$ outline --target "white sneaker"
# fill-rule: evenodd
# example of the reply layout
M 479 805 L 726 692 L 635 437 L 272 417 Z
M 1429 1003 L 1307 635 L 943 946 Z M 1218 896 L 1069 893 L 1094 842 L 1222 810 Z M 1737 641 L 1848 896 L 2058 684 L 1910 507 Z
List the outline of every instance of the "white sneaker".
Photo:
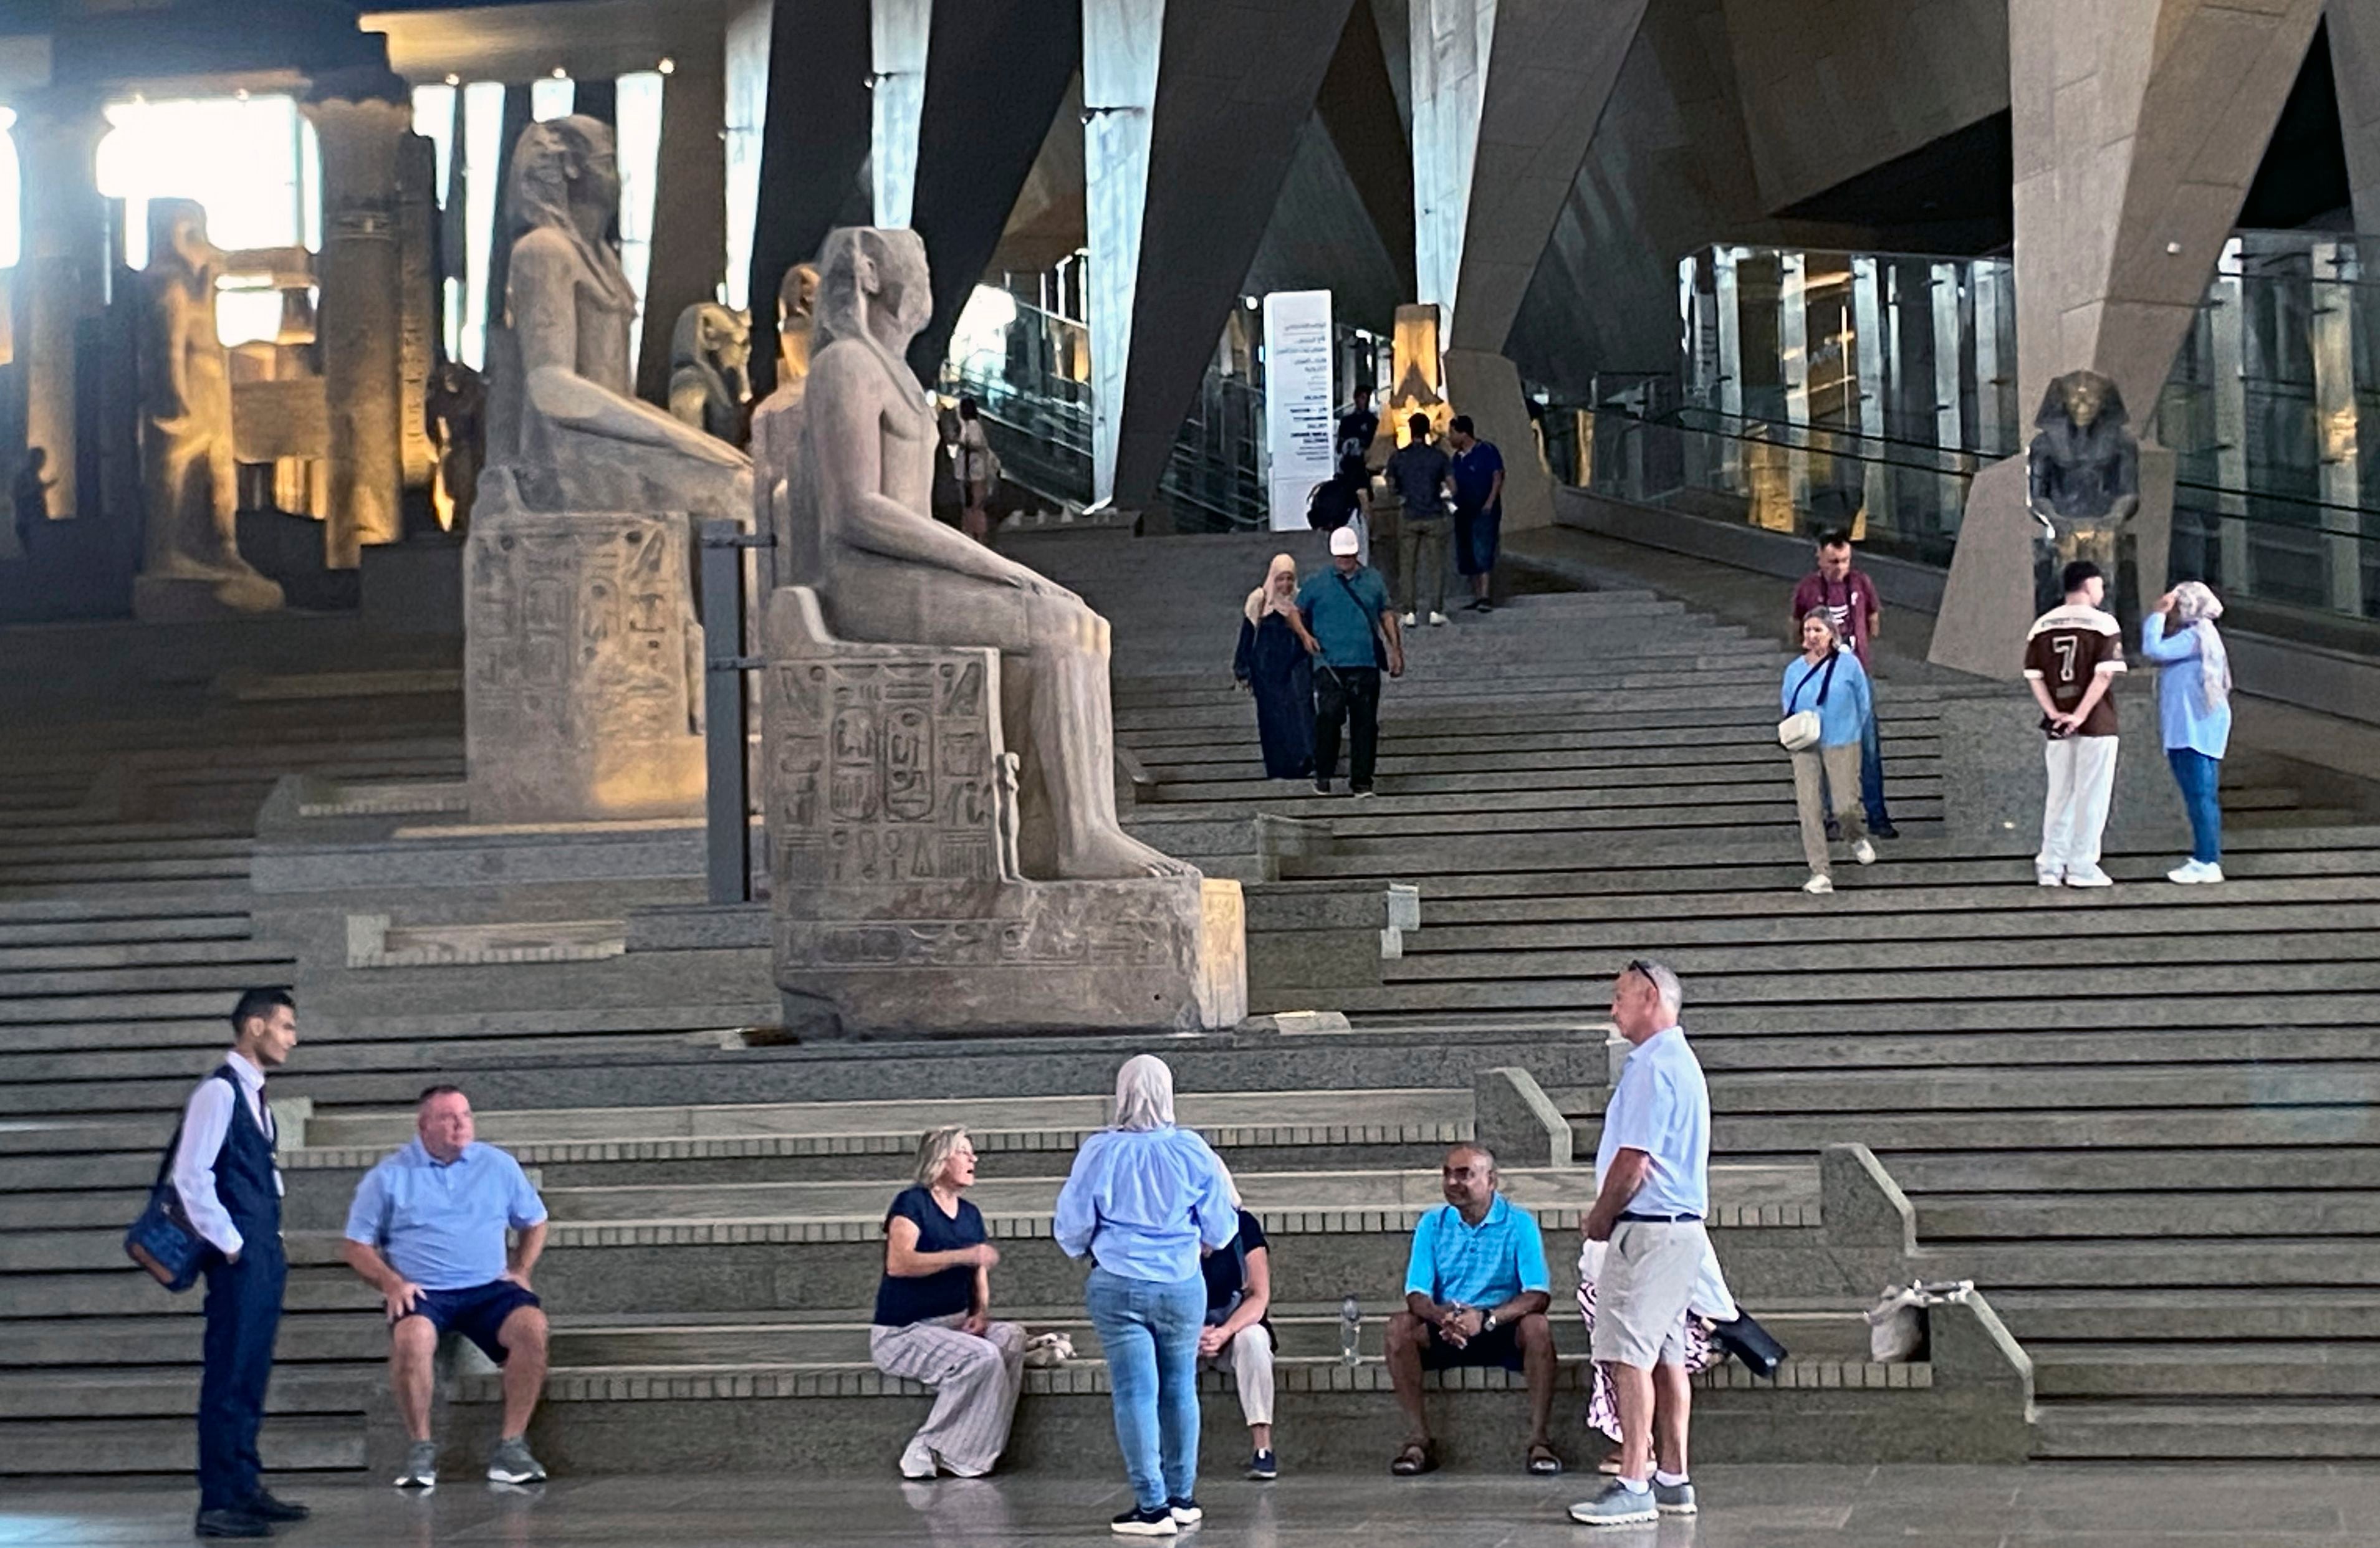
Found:
M 1821 895 L 1831 894 L 1834 890 L 1829 877 L 1822 875 L 1813 875 L 1803 886 L 1801 889 L 1806 893 L 1814 895 Z
M 2180 884 L 2210 884 L 2222 882 L 2225 878 L 2219 864 L 2202 863 L 2192 860 L 2168 873 L 2168 881 Z
M 2046 868 L 2036 868 L 2036 885 L 2045 888 L 2058 888 L 2065 884 L 2060 871 Z
M 1872 843 L 1866 838 L 1861 838 L 1852 847 L 1852 855 L 1857 864 L 1864 866 L 1872 865 L 1876 862 L 1876 854 Z
M 1450 622 L 1448 616 L 1441 611 L 1432 611 L 1428 616 L 1428 622 L 1431 626 L 1444 626 Z M 1411 620 L 1411 615 L 1408 615 L 1408 623 Z
M 2113 879 L 2096 865 L 2087 865 L 2080 866 L 2070 866 L 2066 873 L 2065 885 L 2074 888 L 2095 889 L 2114 886 Z
M 1418 620 L 1416 612 L 1409 610 L 1402 615 L 1402 625 L 1409 628 L 1417 625 Z

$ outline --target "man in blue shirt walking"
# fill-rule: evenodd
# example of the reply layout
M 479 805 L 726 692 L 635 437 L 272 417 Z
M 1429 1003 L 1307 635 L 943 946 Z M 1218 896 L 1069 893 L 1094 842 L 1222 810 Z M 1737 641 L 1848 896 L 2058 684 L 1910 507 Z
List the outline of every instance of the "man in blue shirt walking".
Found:
M 390 1382 L 412 1445 L 397 1486 L 434 1486 L 437 1453 L 429 1418 L 439 1336 L 449 1330 L 462 1334 L 504 1369 L 504 1424 L 486 1477 L 501 1483 L 527 1483 L 547 1476 L 526 1445 L 525 1431 L 541 1391 L 547 1367 L 547 1320 L 529 1281 L 546 1238 L 546 1208 L 516 1161 L 504 1150 L 476 1143 L 473 1114 L 465 1094 L 452 1085 L 435 1085 L 419 1098 L 416 1140 L 375 1166 L 359 1185 L 346 1225 L 345 1262 L 382 1295 L 392 1329 Z M 518 1234 L 507 1253 L 506 1228 Z
M 1453 450 L 1450 470 L 1454 496 L 1455 540 L 1459 572 L 1472 579 L 1475 596 L 1470 611 L 1490 612 L 1492 574 L 1499 555 L 1505 467 L 1498 446 L 1476 436 L 1472 418 L 1460 415 L 1451 421 L 1448 439 Z
M 1373 795 L 1381 673 L 1401 677 L 1404 665 L 1401 633 L 1384 578 L 1360 562 L 1358 534 L 1344 526 L 1330 532 L 1331 568 L 1308 578 L 1299 588 L 1289 622 L 1315 662 L 1315 767 L 1317 793 L 1330 795 L 1336 774 L 1342 721 L 1347 725 L 1350 744 L 1350 794 L 1360 798 Z
M 1550 1283 L 1539 1228 L 1533 1214 L 1500 1195 L 1494 1156 L 1478 1144 L 1461 1144 L 1449 1151 L 1442 1163 L 1442 1190 L 1448 1203 L 1424 1215 L 1417 1225 L 1409 1255 L 1404 1310 L 1390 1317 L 1385 1354 L 1396 1397 L 1409 1421 L 1408 1438 L 1390 1467 L 1397 1477 L 1434 1471 L 1438 1461 L 1423 1403 L 1422 1373 L 1462 1366 L 1492 1366 L 1525 1373 L 1533 1421 L 1525 1458 L 1531 1474 L 1559 1474 L 1563 1467 L 1548 1440 L 1558 1361 L 1549 1322 Z
M 1654 1522 L 1661 1514 L 1694 1515 L 1697 1507 L 1688 1470 L 1689 1386 L 1684 1363 L 1685 1317 L 1707 1252 L 1709 1103 L 1703 1073 L 1679 1023 L 1682 995 L 1676 974 L 1658 961 L 1631 961 L 1615 983 L 1611 1022 L 1633 1046 L 1606 1106 L 1597 1163 L 1598 1194 L 1583 1227 L 1588 1240 L 1609 1242 L 1597 1292 L 1592 1355 L 1609 1375 L 1619 1413 L 1622 1450 L 1619 1476 L 1596 1497 L 1570 1507 L 1572 1518 L 1594 1528 Z M 1658 1427 L 1658 1471 L 1654 1471 L 1654 1432 Z

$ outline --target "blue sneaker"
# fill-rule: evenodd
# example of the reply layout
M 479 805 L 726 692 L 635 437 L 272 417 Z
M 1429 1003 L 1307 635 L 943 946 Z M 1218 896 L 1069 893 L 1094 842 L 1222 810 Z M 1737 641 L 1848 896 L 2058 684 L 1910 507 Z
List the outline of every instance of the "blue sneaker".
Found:
M 1255 1451 L 1245 1476 L 1250 1481 L 1269 1481 L 1277 1479 L 1279 1470 L 1275 1453 L 1269 1448 Z
M 1655 1479 L 1652 1491 L 1658 1514 L 1665 1516 L 1692 1516 L 1697 1512 L 1694 1490 L 1690 1481 L 1672 1485 L 1665 1484 Z
M 1573 1520 L 1591 1527 L 1603 1528 L 1656 1523 L 1659 1513 L 1651 1489 L 1633 1489 L 1615 1478 L 1595 1498 L 1571 1506 L 1569 1513 Z

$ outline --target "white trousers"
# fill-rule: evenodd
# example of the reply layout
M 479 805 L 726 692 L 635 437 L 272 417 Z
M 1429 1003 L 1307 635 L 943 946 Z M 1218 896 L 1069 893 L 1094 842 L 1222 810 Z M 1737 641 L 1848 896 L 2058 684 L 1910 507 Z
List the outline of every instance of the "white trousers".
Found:
M 1275 1388 L 1274 1356 L 1269 1331 L 1260 1322 L 1240 1331 L 1219 1353 L 1201 1361 L 1210 1368 L 1228 1371 L 1233 1375 L 1245 1424 L 1271 1424 Z
M 992 1469 L 1008 1439 L 1021 1384 L 1025 1332 L 1017 1324 L 991 1322 L 981 1337 L 960 1330 L 957 1316 L 919 1322 L 904 1327 L 873 1326 L 870 1335 L 871 1360 L 886 1374 L 918 1381 L 935 1389 L 935 1403 L 924 1426 L 913 1436 L 899 1463 L 905 1477 L 929 1479 L 939 1468 L 962 1477 L 979 1477 Z
M 2045 741 L 2046 783 L 2042 843 L 2036 861 L 2037 871 L 2062 875 L 2067 869 L 2098 865 L 2102 836 L 2108 815 L 2119 739 L 2115 736 L 2071 735 Z

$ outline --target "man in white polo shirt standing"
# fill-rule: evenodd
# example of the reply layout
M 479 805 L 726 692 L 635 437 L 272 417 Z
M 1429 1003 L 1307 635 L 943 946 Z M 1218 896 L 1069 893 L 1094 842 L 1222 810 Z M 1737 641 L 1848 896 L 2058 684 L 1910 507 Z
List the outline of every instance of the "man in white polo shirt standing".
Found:
M 1682 994 L 1676 974 L 1658 962 L 1636 959 L 1624 967 L 1615 984 L 1611 1020 L 1633 1047 L 1605 1110 L 1597 1164 L 1598 1193 L 1583 1228 L 1589 1240 L 1609 1241 L 1598 1293 L 1591 1354 L 1611 1378 L 1623 1442 L 1620 1473 L 1596 1498 L 1571 1506 L 1573 1519 L 1594 1527 L 1634 1525 L 1696 1510 L 1688 1468 L 1689 1385 L 1684 1362 L 1685 1315 L 1707 1248 L 1706 1235 L 1709 1107 L 1705 1077 L 1679 1023 Z M 1659 1429 L 1659 1469 L 1652 1467 L 1656 1422 Z

